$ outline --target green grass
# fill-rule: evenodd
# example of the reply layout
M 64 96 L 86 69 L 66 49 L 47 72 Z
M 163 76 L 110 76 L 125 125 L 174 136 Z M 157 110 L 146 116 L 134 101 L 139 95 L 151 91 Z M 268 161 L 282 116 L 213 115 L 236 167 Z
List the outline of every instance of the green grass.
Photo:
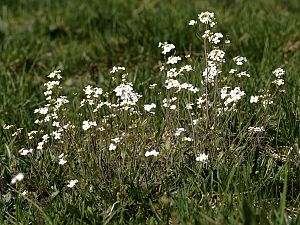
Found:
M 296 0 L 259 0 L 251 1 L 225 0 L 197 1 L 117 0 L 63 1 L 37 0 L 19 1 L 1 0 L 0 5 L 0 217 L 0 224 L 248 224 L 300 224 L 300 158 L 299 145 L 300 123 L 299 75 L 300 47 L 300 3 Z M 237 111 L 224 113 L 220 118 L 216 116 L 217 111 L 213 109 L 208 112 L 202 109 L 187 110 L 183 108 L 185 103 L 194 101 L 201 95 L 184 92 L 174 93 L 163 88 L 165 77 L 158 69 L 165 62 L 157 43 L 167 41 L 176 45 L 176 56 L 192 55 L 184 62 L 192 64 L 194 70 L 180 79 L 200 87 L 200 93 L 205 92 L 205 85 L 201 85 L 202 74 L 205 64 L 203 41 L 197 37 L 195 30 L 187 25 L 188 21 L 196 18 L 201 11 L 214 11 L 218 22 L 216 30 L 221 32 L 231 40 L 230 48 L 226 50 L 226 60 L 239 55 L 248 57 L 247 69 L 252 78 L 238 80 L 222 76 L 218 85 L 240 86 L 247 94 L 237 106 Z M 34 150 L 33 154 L 22 157 L 18 151 L 22 148 L 36 148 L 38 140 L 28 140 L 27 132 L 43 128 L 44 133 L 50 133 L 53 128 L 48 125 L 39 127 L 33 123 L 37 117 L 33 110 L 46 104 L 43 94 L 44 88 L 43 84 L 48 81 L 47 75 L 55 69 L 62 69 L 62 95 L 68 96 L 69 102 L 59 114 L 60 123 L 72 122 L 76 128 L 68 130 L 63 138 L 64 144 L 51 139 L 43 151 Z M 131 114 L 127 111 L 106 109 L 93 113 L 90 107 L 78 108 L 84 95 L 82 89 L 88 84 L 102 88 L 108 95 L 101 100 L 118 101 L 111 91 L 121 82 L 117 74 L 112 81 L 111 68 L 118 65 L 125 66 L 135 91 L 142 95 L 136 108 L 141 111 L 142 115 Z M 250 96 L 268 91 L 272 94 L 274 104 L 266 107 L 249 103 Z M 280 93 L 271 82 L 275 79 L 271 72 L 280 66 L 285 69 L 285 93 Z M 94 120 L 106 127 L 106 131 L 82 130 L 82 120 Z M 163 98 L 178 96 L 177 111 L 161 108 Z M 186 128 L 185 134 L 193 137 L 194 142 L 182 142 L 174 137 L 175 130 L 180 127 Z M 209 96 L 217 107 L 220 86 L 211 87 Z M 157 104 L 156 115 L 144 114 L 143 105 L 153 103 Z M 251 135 L 248 131 L 248 126 L 265 126 L 266 132 Z M 108 151 L 111 138 L 123 137 L 115 151 Z M 14 185 L 10 184 L 12 178 L 19 172 L 26 174 L 24 180 Z M 194 160 L 201 152 L 210 155 L 207 164 Z M 58 155 L 66 153 L 68 162 L 63 166 L 58 164 Z M 155 149 L 161 153 L 156 157 L 145 157 L 145 152 Z M 25 128 L 20 136 L 12 137 L 13 130 L 20 127 Z M 71 189 L 67 187 L 67 180 L 78 179 L 76 186 Z M 197 126 L 190 126 L 191 119 L 202 118 Z M 4 124 L 14 124 L 15 128 L 8 130 L 1 129 Z M 103 121 L 103 116 L 112 113 L 117 116 Z M 233 65 L 229 62 L 223 69 L 228 72 Z M 154 83 L 158 84 L 154 91 L 147 87 Z

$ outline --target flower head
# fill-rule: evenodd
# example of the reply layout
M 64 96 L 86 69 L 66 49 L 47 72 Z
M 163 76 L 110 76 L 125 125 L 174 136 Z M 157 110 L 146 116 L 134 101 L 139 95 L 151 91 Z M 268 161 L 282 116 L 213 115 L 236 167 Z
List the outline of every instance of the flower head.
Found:
M 76 179 L 74 180 L 70 180 L 67 186 L 67 187 L 72 188 L 78 183 L 78 180 Z
M 154 156 L 158 156 L 159 154 L 160 153 L 155 150 L 151 150 L 153 151 L 146 151 L 145 156 L 145 157 Z
M 163 49 L 162 54 L 164 54 L 164 55 L 171 51 L 171 50 L 175 48 L 175 45 L 174 44 L 170 44 L 166 42 L 162 43 L 163 42 L 159 42 L 158 48 L 159 47 Z
M 196 156 L 196 161 L 205 162 L 208 160 L 208 155 L 204 154 L 206 153 L 201 153 L 197 158 Z
M 201 23 L 209 25 L 210 27 L 214 27 L 216 25 L 214 13 L 213 12 L 209 12 L 205 11 L 207 12 L 203 12 L 199 14 L 198 13 L 198 18 Z
M 22 181 L 24 178 L 24 174 L 23 173 L 19 173 L 14 177 L 12 178 L 11 183 L 12 184 L 14 184 L 18 181 Z

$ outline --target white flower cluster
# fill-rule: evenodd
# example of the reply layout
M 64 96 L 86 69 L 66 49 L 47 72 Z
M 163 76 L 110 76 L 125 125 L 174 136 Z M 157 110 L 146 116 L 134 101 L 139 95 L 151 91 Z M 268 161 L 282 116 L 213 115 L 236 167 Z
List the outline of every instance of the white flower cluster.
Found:
M 92 95 L 94 98 L 98 98 L 99 96 L 103 94 L 103 90 L 101 88 L 95 87 L 95 88 L 90 85 L 89 85 L 85 87 L 84 90 L 85 93 L 87 98 L 91 98 Z
M 111 142 L 109 146 L 109 151 L 113 151 L 117 149 L 117 144 L 121 142 L 121 139 L 118 137 L 114 138 L 113 139 L 112 137 Z
M 193 26 L 197 24 L 197 21 L 195 20 L 190 20 L 188 24 L 189 26 Z
M 197 158 L 196 156 L 196 161 L 202 162 L 206 162 L 208 159 L 208 155 L 204 154 L 206 153 L 201 153 Z
M 63 164 L 67 163 L 66 157 L 68 157 L 63 153 L 60 155 L 59 155 L 58 159 L 59 157 L 59 165 L 65 165 Z
M 215 33 L 210 30 L 205 30 L 203 36 L 202 34 L 202 38 L 207 39 L 209 43 L 214 44 L 216 45 L 220 43 L 222 38 L 224 37 L 222 33 L 219 32 Z
M 56 79 L 60 80 L 62 77 L 60 73 L 61 73 L 61 70 L 56 70 L 52 72 L 48 75 L 49 78 L 53 79 L 57 78 Z
M 177 128 L 174 135 L 176 136 L 180 136 L 181 133 L 185 131 L 185 129 L 183 128 Z
M 44 116 L 45 117 L 41 120 L 36 120 L 35 123 L 39 124 L 51 121 L 52 120 L 56 120 L 58 117 L 58 112 L 62 107 L 64 105 L 68 103 L 70 103 L 69 102 L 66 96 L 60 96 L 56 98 L 53 98 L 53 89 L 57 88 L 61 89 L 59 80 L 54 80 L 48 82 L 44 84 L 47 88 L 47 91 L 44 92 L 44 94 L 48 103 L 43 106 L 43 107 L 35 109 L 33 113 L 39 114 Z M 61 79 L 60 71 L 59 70 L 51 73 L 48 77 L 52 79 Z
M 272 72 L 275 76 L 276 78 L 280 78 L 285 75 L 285 71 L 281 68 L 278 68 L 276 69 Z
M 145 104 L 144 106 L 144 110 L 153 114 L 155 114 L 155 112 L 151 112 L 151 110 L 156 108 L 156 104 L 152 103 L 150 104 Z
M 174 104 L 177 99 L 177 97 L 173 97 L 169 99 L 167 98 L 163 99 L 163 107 L 168 108 L 172 110 L 175 110 L 176 108 L 176 104 Z
M 242 72 L 236 74 L 237 77 L 250 77 L 250 73 L 249 75 L 246 71 L 242 71 Z
M 204 77 L 204 81 L 212 85 L 214 85 L 215 79 L 216 76 L 222 72 L 219 68 L 218 64 L 217 64 L 213 61 L 208 61 L 208 65 L 203 72 L 202 75 Z
M 85 130 L 87 130 L 91 128 L 92 127 L 96 127 L 97 125 L 98 124 L 94 121 L 93 121 L 85 120 L 87 121 L 83 121 L 82 129 Z
M 166 55 L 168 53 L 173 49 L 175 49 L 175 45 L 174 44 L 170 44 L 166 42 L 162 43 L 163 42 L 159 42 L 158 47 L 163 49 L 162 54 Z
M 109 151 L 113 151 L 116 150 L 117 146 L 113 143 L 110 143 L 109 147 Z
M 159 152 L 155 150 L 151 150 L 153 151 L 146 151 L 145 156 L 145 157 L 154 156 L 158 156 L 159 154 Z
M 230 105 L 231 104 L 236 104 L 245 94 L 245 92 L 240 90 L 240 87 L 235 87 L 233 90 L 227 91 L 231 88 L 229 87 L 223 87 L 221 90 L 221 99 L 225 99 L 224 104 L 226 107 Z
M 103 91 L 102 89 L 98 87 L 94 87 L 90 85 L 87 85 L 83 90 L 86 96 L 87 97 L 83 99 L 80 104 L 80 107 L 82 107 L 87 104 L 87 105 L 94 106 L 95 106 L 94 112 L 98 111 L 99 107 L 100 109 L 102 105 L 103 106 L 101 103 L 101 100 L 98 99 L 103 95 Z M 100 102 L 99 104 L 96 103 L 98 102 L 100 101 Z M 100 104 L 100 106 L 98 105 Z
M 172 79 L 169 79 L 165 80 L 165 85 L 166 89 L 170 89 L 173 88 L 177 89 L 176 92 L 178 92 L 182 89 L 184 89 L 193 93 L 195 93 L 199 91 L 199 88 L 193 86 L 192 84 L 188 83 L 182 83 L 182 84 L 177 80 Z
M 250 99 L 250 103 L 258 103 L 259 99 L 260 96 L 251 96 Z
M 27 149 L 23 148 L 19 150 L 19 153 L 24 156 L 26 156 L 28 154 L 33 152 L 33 149 Z
M 68 181 L 67 187 L 72 188 L 79 182 L 77 181 L 79 180 L 76 179 Z
M 176 56 L 170 56 L 167 61 L 167 64 L 175 64 L 182 59 L 180 58 L 182 57 Z
M 233 60 L 236 64 L 236 65 L 240 66 L 247 62 L 247 58 L 245 57 L 237 56 L 233 58 Z
M 207 12 L 203 12 L 199 14 L 198 13 L 198 18 L 201 23 L 208 25 L 211 27 L 214 27 L 216 24 L 215 17 L 213 12 L 209 12 L 205 11 Z
M 255 103 L 262 102 L 264 107 L 267 105 L 269 105 L 273 104 L 273 101 L 270 94 L 268 92 L 267 94 L 255 96 L 251 96 L 250 99 L 250 103 Z
M 15 184 L 16 182 L 21 181 L 24 179 L 24 174 L 22 173 L 18 173 L 17 175 L 12 178 L 11 183 L 11 184 Z
M 125 71 L 125 67 L 121 67 L 121 66 L 118 67 L 114 66 L 110 72 L 111 73 L 113 74 L 120 71 Z
M 213 50 L 209 53 L 207 58 L 212 61 L 223 63 L 225 62 L 224 56 L 225 58 L 225 52 L 221 50 L 217 49 L 215 49 Z
M 182 66 L 178 71 L 176 68 L 170 68 L 167 72 L 167 77 L 170 78 L 174 78 L 180 76 L 178 75 L 183 75 L 183 72 L 187 72 L 192 71 L 192 69 L 191 65 L 184 65 L 186 66 Z
M 253 132 L 261 132 L 265 131 L 265 128 L 263 127 L 248 127 L 248 131 Z
M 4 124 L 3 127 L 4 130 L 8 130 L 14 127 L 14 125 L 10 125 Z
M 284 79 L 281 78 L 285 75 L 285 71 L 281 68 L 278 68 L 276 69 L 272 72 L 275 76 L 277 79 L 272 82 L 273 83 L 277 85 L 278 86 L 282 86 L 284 83 Z
M 135 92 L 134 92 L 132 83 L 129 83 L 125 82 L 127 83 L 122 83 L 115 88 L 114 91 L 116 95 L 116 96 L 120 97 L 121 102 L 118 104 L 125 110 L 133 109 L 132 108 L 132 106 L 135 106 L 141 96 Z
M 53 139 L 51 140 L 61 140 L 64 130 L 75 127 L 69 123 L 61 124 L 59 121 L 62 113 L 61 112 L 66 108 L 64 107 L 69 101 L 66 96 L 57 96 L 56 94 L 59 89 L 61 89 L 59 80 L 62 78 L 60 70 L 56 70 L 48 75 L 49 78 L 54 80 L 47 81 L 44 85 L 48 89 L 44 93 L 47 103 L 43 106 L 34 110 L 34 113 L 43 117 L 40 119 L 36 119 L 35 122 L 36 124 L 41 125 L 47 123 L 49 123 L 53 130 L 48 134 L 44 134 L 41 139 L 37 144 L 36 150 L 43 150 L 44 144 L 48 142 L 51 136 Z M 28 132 L 28 137 L 31 141 L 38 133 L 43 133 L 41 129 L 40 131 L 32 131 Z M 19 151 L 21 155 L 27 155 L 28 153 L 32 153 L 33 149 L 28 150 L 22 149 Z

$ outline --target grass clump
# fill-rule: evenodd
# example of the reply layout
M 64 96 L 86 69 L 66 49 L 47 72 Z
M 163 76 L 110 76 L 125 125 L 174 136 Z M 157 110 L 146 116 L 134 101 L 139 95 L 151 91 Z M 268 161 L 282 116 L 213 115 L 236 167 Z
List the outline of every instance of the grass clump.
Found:
M 244 56 L 236 55 L 229 38 L 217 30 L 217 21 L 213 12 L 204 12 L 188 23 L 201 44 L 201 50 L 177 51 L 175 45 L 167 42 L 158 43 L 163 58 L 157 63 L 154 78 L 143 83 L 134 82 L 137 75 L 129 73 L 124 66 L 114 66 L 107 75 L 103 86 L 99 87 L 91 83 L 67 97 L 60 69 L 49 74 L 44 84 L 44 99 L 34 111 L 32 125 L 22 128 L 12 125 L 3 124 L 4 150 L 2 156 L 3 166 L 1 170 L 2 182 L 1 223 L 70 224 L 257 224 L 299 224 L 299 152 L 297 135 L 299 135 L 297 101 L 290 101 L 289 95 L 292 88 L 286 80 L 287 72 L 279 66 L 267 71 L 270 77 L 267 84 L 259 85 L 255 80 L 255 70 Z

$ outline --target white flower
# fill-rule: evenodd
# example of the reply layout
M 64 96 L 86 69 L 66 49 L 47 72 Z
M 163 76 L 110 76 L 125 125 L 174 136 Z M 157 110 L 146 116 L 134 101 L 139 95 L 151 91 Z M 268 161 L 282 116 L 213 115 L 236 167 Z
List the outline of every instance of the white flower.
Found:
M 150 112 L 151 110 L 156 108 L 156 104 L 152 103 L 150 104 L 145 104 L 144 106 L 144 110 Z
M 215 49 L 211 51 L 208 55 L 208 59 L 214 61 L 223 63 L 224 61 L 225 63 L 224 55 L 225 57 L 225 52 L 221 50 Z
M 63 152 L 60 156 L 59 154 L 59 164 L 61 165 L 63 165 L 68 162 L 67 161 L 65 158 L 66 157 Z
M 146 151 L 145 156 L 145 157 L 154 156 L 158 156 L 159 154 L 160 153 L 155 150 L 151 150 L 153 151 Z
M 109 146 L 109 151 L 114 151 L 117 147 L 115 144 L 111 143 Z
M 83 121 L 82 129 L 85 130 L 87 130 L 93 126 L 96 127 L 97 125 L 97 124 L 94 120 L 93 122 L 88 120 L 87 121 Z
M 236 74 L 237 77 L 243 77 L 241 76 L 250 77 L 250 75 L 245 71 L 243 71 L 241 72 Z
M 223 38 L 223 34 L 221 33 L 211 33 L 213 34 L 210 33 L 209 37 L 208 35 L 208 41 L 211 43 L 216 44 L 220 43 L 220 39 Z
M 180 58 L 182 57 L 176 56 L 170 56 L 167 61 L 167 64 L 175 64 L 182 59 Z
M 172 105 L 169 107 L 171 110 L 175 110 L 176 109 L 176 105 Z
M 87 96 L 87 98 L 90 98 L 90 96 L 94 91 L 92 86 L 90 85 L 89 85 L 85 87 L 84 90 L 84 91 Z
M 70 180 L 68 185 L 66 185 L 70 188 L 73 188 L 76 184 L 77 182 L 78 184 L 78 180 L 76 179 L 74 180 Z
M 24 128 L 19 128 L 16 130 L 17 131 L 13 133 L 12 136 L 15 136 L 20 135 L 23 129 Z
M 126 110 L 127 110 L 132 106 L 136 105 L 137 101 L 142 96 L 134 92 L 132 83 L 122 83 L 114 89 L 114 91 L 116 94 L 116 96 L 120 97 L 121 100 L 120 105 L 121 106 Z
M 154 89 L 157 85 L 155 82 L 154 84 L 150 84 L 149 87 L 150 89 Z
M 171 68 L 171 69 L 167 71 L 167 77 L 170 78 L 176 77 L 181 74 L 179 73 L 181 72 L 178 72 L 177 73 L 176 68 Z
M 229 73 L 231 74 L 235 74 L 233 73 L 237 72 L 237 69 L 230 69 Z
M 12 178 L 11 183 L 12 184 L 14 184 L 18 181 L 22 181 L 24 178 L 24 174 L 23 173 L 19 173 L 14 177 Z
M 101 88 L 95 87 L 94 90 L 94 95 L 93 95 L 95 98 L 100 97 L 98 96 L 103 94 L 103 90 Z
M 261 132 L 265 131 L 264 127 L 262 126 L 260 127 L 250 127 L 247 129 L 251 132 Z
M 178 92 L 181 88 L 181 85 L 179 81 L 174 79 L 169 79 L 165 80 L 165 85 L 166 89 L 176 88 L 179 90 L 177 90 Z
M 39 131 L 32 131 L 28 133 L 28 137 L 29 139 L 33 139 L 35 134 Z
M 61 74 L 60 76 L 61 71 L 60 70 L 56 70 L 54 71 L 48 75 L 49 78 L 54 79 L 56 77 L 58 80 L 62 78 Z
M 60 127 L 60 125 L 58 121 L 53 121 L 52 126 L 55 127 Z
M 188 24 L 189 26 L 193 26 L 197 24 L 197 21 L 193 20 L 190 20 Z
M 259 96 L 251 96 L 250 99 L 250 103 L 257 103 L 259 99 Z
M 189 137 L 184 137 L 183 140 L 186 141 L 190 142 L 194 140 L 193 139 Z
M 246 61 L 247 63 L 247 59 L 244 57 L 238 56 L 234 58 L 233 59 L 236 64 L 236 65 L 240 66 L 244 64 Z
M 226 106 L 231 103 L 235 103 L 242 98 L 245 94 L 245 92 L 240 90 L 240 87 L 235 87 L 235 89 L 231 90 L 228 94 L 226 93 L 225 95 L 225 93 L 221 93 L 221 95 L 223 94 L 223 98 L 227 98 L 224 103 L 225 107 Z M 222 90 L 223 92 L 223 89 Z
M 114 138 L 112 138 L 111 141 L 117 144 L 118 143 L 120 143 L 120 138 L 118 137 Z
M 190 65 L 184 65 L 186 66 L 182 66 L 179 71 L 179 73 L 183 72 L 184 71 L 188 71 L 186 72 L 192 71 L 192 66 Z
M 208 155 L 204 154 L 206 153 L 201 153 L 197 158 L 196 156 L 196 161 L 205 162 L 208 160 Z
M 39 142 L 37 148 L 38 150 L 42 150 L 43 148 L 43 146 L 45 142 L 44 141 L 40 141 L 42 142 Z
M 47 134 L 46 134 L 42 136 L 43 141 L 45 142 L 49 139 L 49 135 Z
M 62 136 L 61 130 L 56 130 L 58 131 L 54 131 L 50 134 L 55 138 L 53 139 L 57 140 L 61 139 L 61 134 Z
M 164 55 L 169 52 L 176 47 L 174 46 L 176 45 L 170 44 L 166 43 L 168 42 L 161 43 L 163 42 L 159 42 L 158 48 L 159 47 L 163 49 L 162 54 L 164 54 Z
M 28 149 L 30 150 L 23 148 L 20 150 L 19 151 L 20 154 L 25 156 L 30 153 L 32 153 L 33 149 Z
M 199 14 L 198 13 L 198 18 L 201 23 L 209 25 L 212 27 L 215 26 L 216 22 L 215 21 L 214 13 L 212 12 L 203 12 Z
M 212 34 L 213 33 L 209 30 L 205 30 L 204 35 L 203 33 L 202 38 L 207 38 L 211 36 Z
M 185 108 L 189 110 L 192 109 L 194 104 L 192 103 L 187 103 L 185 107 Z
M 281 78 L 285 73 L 285 72 L 282 68 L 278 68 L 276 69 L 272 72 L 277 78 Z
M 114 66 L 110 72 L 111 73 L 115 73 L 121 70 L 124 71 L 125 71 L 125 67 L 119 67 L 121 66 L 118 67 Z
M 181 133 L 185 131 L 185 129 L 183 128 L 177 128 L 175 132 L 175 136 L 180 136 Z
M 4 124 L 3 127 L 4 130 L 7 130 L 15 126 L 13 125 L 8 125 Z
M 42 107 L 44 108 L 39 108 L 34 110 L 34 113 L 38 113 L 44 115 L 48 113 L 48 107 Z
M 280 86 L 284 84 L 284 80 L 282 79 L 278 79 L 274 81 L 271 83 L 277 84 L 275 85 Z
M 214 78 L 220 73 L 222 72 L 218 69 L 218 68 L 216 64 L 211 61 L 209 61 L 208 66 L 203 72 L 202 75 L 208 83 L 212 84 L 213 86 L 214 82 Z
M 59 164 L 61 165 L 65 165 L 63 164 L 67 163 L 67 160 L 63 159 L 65 158 L 60 158 L 59 160 Z
M 47 91 L 51 90 L 55 87 L 53 86 L 59 86 L 60 82 L 58 81 L 50 81 L 46 83 L 43 85 L 47 87 Z

